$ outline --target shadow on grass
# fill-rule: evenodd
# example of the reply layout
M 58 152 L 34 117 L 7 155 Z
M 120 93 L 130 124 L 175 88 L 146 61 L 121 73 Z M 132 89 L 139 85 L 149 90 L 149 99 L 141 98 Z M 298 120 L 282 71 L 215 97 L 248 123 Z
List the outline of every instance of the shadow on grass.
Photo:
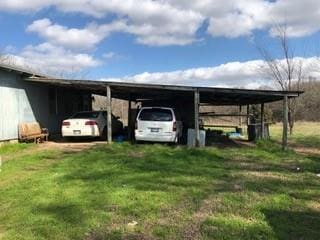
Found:
M 52 217 L 62 223 L 79 224 L 83 222 L 84 216 L 84 215 L 81 208 L 76 204 L 74 204 L 66 202 L 63 203 L 61 202 L 57 203 L 53 203 L 46 205 L 42 205 L 38 206 L 33 210 L 36 212 L 40 213 L 41 215 L 48 216 L 48 215 Z
M 239 217 L 233 217 L 229 215 L 218 215 L 209 218 L 201 224 L 201 232 L 204 239 L 284 239 L 282 240 L 290 239 L 303 239 L 318 240 L 320 235 L 320 213 L 311 211 L 303 212 L 267 209 L 263 209 L 262 212 L 264 214 L 266 221 L 259 221 L 249 220 Z
M 311 211 L 307 212 L 303 212 L 287 211 L 267 209 L 262 211 L 266 217 L 267 221 L 272 228 L 275 234 L 277 239 L 310 239 L 318 240 L 320 237 L 320 212 L 313 212 Z
M 309 148 L 320 148 L 320 136 L 295 136 L 297 137 L 293 137 L 293 145 L 295 146 Z

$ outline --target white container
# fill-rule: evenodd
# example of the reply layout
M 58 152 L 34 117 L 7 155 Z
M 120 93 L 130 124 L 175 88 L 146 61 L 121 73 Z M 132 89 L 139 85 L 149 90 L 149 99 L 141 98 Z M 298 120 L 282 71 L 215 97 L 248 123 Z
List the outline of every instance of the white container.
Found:
M 193 129 L 188 129 L 188 134 L 187 143 L 188 147 L 195 147 L 195 130 Z M 205 146 L 206 132 L 205 130 L 200 130 L 200 147 L 204 147 Z

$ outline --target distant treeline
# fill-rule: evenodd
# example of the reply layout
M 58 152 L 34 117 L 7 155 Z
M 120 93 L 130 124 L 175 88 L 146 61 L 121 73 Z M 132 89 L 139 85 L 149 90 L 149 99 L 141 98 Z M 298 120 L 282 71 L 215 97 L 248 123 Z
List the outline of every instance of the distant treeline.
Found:
M 296 107 L 294 115 L 296 121 L 320 121 L 320 81 L 311 80 L 309 81 L 300 83 L 300 90 L 305 92 L 300 97 L 296 99 Z M 282 102 L 275 102 L 277 103 L 268 104 L 268 113 L 270 119 L 274 121 L 281 121 L 282 115 Z
M 320 121 L 320 81 L 312 80 L 301 82 L 299 87 L 295 86 L 294 85 L 294 89 L 298 89 L 305 92 L 299 97 L 295 99 L 296 103 L 295 109 L 294 116 L 295 121 Z M 266 121 L 271 122 L 278 122 L 282 121 L 283 112 L 283 108 L 282 101 L 271 103 L 265 105 L 265 117 Z M 239 114 L 239 106 L 230 107 L 220 106 L 221 107 L 213 106 L 205 106 L 207 107 L 202 107 L 202 111 L 206 112 L 208 111 L 212 111 L 216 113 L 235 114 Z M 258 122 L 260 118 L 260 105 L 250 105 L 251 122 Z M 206 121 L 214 122 L 216 118 L 206 118 Z M 242 113 L 246 115 L 246 108 L 245 105 L 242 109 Z M 236 118 L 232 118 L 235 123 L 237 122 Z M 225 118 L 227 122 L 230 120 Z

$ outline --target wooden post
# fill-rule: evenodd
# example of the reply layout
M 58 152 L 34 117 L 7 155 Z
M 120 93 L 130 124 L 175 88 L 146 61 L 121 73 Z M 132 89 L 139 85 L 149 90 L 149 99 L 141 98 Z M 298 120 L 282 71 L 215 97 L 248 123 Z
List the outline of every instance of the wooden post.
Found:
M 195 147 L 199 147 L 200 145 L 200 137 L 199 120 L 199 105 L 200 101 L 199 90 L 196 90 L 194 93 L 194 116 L 195 134 Z
M 240 104 L 239 109 L 239 127 L 242 127 L 242 107 Z
M 108 143 L 112 143 L 112 111 L 111 90 L 110 86 L 107 86 L 107 118 L 107 139 Z
M 288 97 L 289 96 L 285 95 L 283 101 L 283 131 L 282 146 L 283 150 L 287 150 L 288 146 Z
M 265 125 L 264 118 L 264 103 L 262 103 L 261 106 L 261 117 L 260 121 L 261 127 L 261 139 L 264 139 L 265 137 L 265 132 L 264 123 Z
M 250 105 L 247 105 L 247 125 L 251 124 L 250 123 Z
M 131 114 L 132 110 L 131 109 L 131 98 L 129 95 L 128 106 L 128 140 L 131 141 L 132 139 L 132 130 L 131 121 L 132 123 L 131 118 L 132 117 Z

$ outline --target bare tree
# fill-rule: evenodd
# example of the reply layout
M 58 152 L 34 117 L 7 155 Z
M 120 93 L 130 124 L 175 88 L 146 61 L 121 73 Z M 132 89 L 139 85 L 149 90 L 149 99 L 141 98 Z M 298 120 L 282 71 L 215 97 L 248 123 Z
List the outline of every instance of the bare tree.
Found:
M 280 58 L 275 58 L 265 47 L 258 46 L 258 49 L 265 61 L 265 66 L 262 67 L 268 75 L 276 82 L 281 90 L 286 91 L 300 90 L 301 82 L 303 79 L 303 62 L 297 58 L 296 59 L 292 49 L 289 44 L 289 41 L 287 33 L 287 24 L 281 25 L 277 24 L 274 28 L 274 34 L 276 35 L 280 49 Z M 288 117 L 290 134 L 292 135 L 295 121 L 295 115 L 297 100 L 293 98 L 288 100 Z
M 13 64 L 13 58 L 10 56 L 9 55 L 0 53 L 0 63 L 4 64 L 8 64 L 9 65 Z

